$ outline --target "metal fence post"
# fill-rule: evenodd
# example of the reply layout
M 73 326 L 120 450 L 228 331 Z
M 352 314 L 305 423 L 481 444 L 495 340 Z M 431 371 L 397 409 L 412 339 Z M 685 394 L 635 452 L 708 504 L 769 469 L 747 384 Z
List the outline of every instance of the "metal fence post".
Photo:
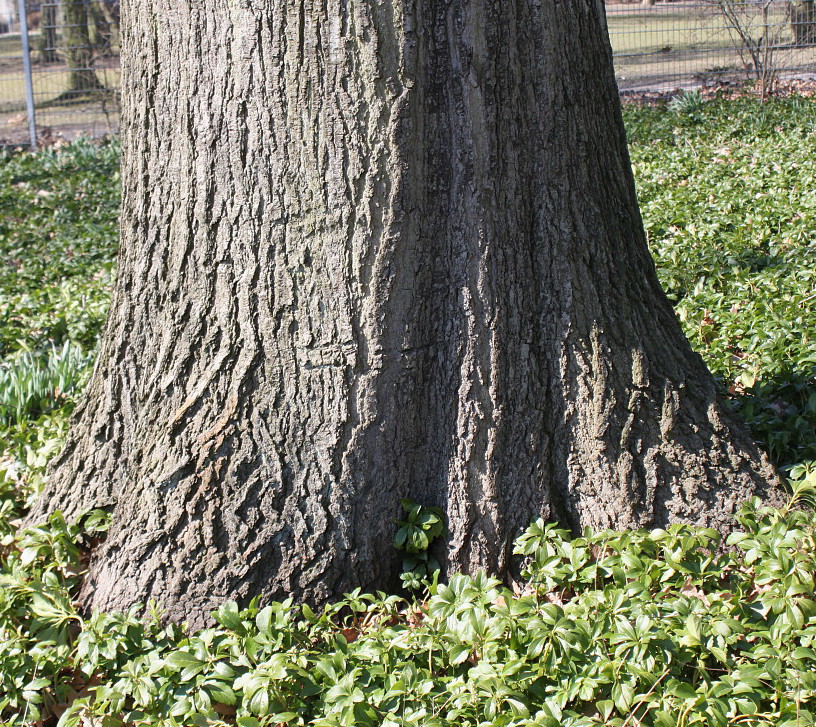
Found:
M 32 72 L 28 32 L 26 0 L 19 0 L 20 34 L 21 32 L 23 61 L 26 90 L 26 104 L 31 149 L 37 148 L 37 136 L 34 103 Z

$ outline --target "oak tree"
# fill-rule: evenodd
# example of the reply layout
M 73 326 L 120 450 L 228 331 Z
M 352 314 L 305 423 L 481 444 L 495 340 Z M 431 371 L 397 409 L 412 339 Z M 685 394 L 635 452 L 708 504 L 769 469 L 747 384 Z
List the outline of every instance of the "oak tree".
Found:
M 261 593 L 319 602 L 356 587 L 381 588 L 393 583 L 401 562 L 390 544 L 401 497 L 444 507 L 450 532 L 441 555 L 446 570 L 510 572 L 512 540 L 537 516 L 574 526 L 636 528 L 690 521 L 726 529 L 738 504 L 752 495 L 766 496 L 776 478 L 768 462 L 719 397 L 715 381 L 685 339 L 656 277 L 637 205 L 601 1 L 589 0 L 122 0 L 123 92 L 121 258 L 110 315 L 93 378 L 33 518 L 60 507 L 71 517 L 90 507 L 108 507 L 114 516 L 109 536 L 93 555 L 82 598 L 90 605 L 113 609 L 156 598 L 171 618 L 201 621 L 218 601 Z

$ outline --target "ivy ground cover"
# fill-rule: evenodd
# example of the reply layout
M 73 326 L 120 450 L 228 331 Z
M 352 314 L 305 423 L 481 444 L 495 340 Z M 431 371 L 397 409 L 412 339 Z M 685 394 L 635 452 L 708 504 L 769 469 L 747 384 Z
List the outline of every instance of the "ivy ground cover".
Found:
M 716 533 L 685 526 L 645 533 L 586 532 L 576 539 L 552 524 L 534 523 L 516 544 L 524 575 L 513 590 L 485 576 L 453 576 L 448 583 L 435 583 L 426 544 L 442 530 L 438 514 L 413 507 L 395 529 L 396 545 L 407 552 L 404 594 L 355 594 L 319 613 L 287 603 L 223 604 L 212 628 L 191 634 L 181 626 L 164 626 L 154 604 L 128 614 L 81 614 L 73 604 L 89 545 L 105 531 L 105 515 L 93 512 L 76 526 L 55 516 L 45 525 L 20 532 L 18 523 L 63 435 L 66 416 L 84 383 L 106 310 L 116 245 L 118 147 L 77 143 L 57 150 L 0 157 L 0 725 L 290 725 L 569 726 L 812 725 L 816 714 L 815 516 L 806 507 L 816 485 L 816 382 L 816 309 L 816 162 L 816 109 L 810 101 L 789 99 L 769 102 L 715 100 L 666 108 L 628 108 L 625 112 L 643 215 L 659 274 L 689 337 L 793 485 L 791 506 L 777 512 L 746 503 L 724 550 Z

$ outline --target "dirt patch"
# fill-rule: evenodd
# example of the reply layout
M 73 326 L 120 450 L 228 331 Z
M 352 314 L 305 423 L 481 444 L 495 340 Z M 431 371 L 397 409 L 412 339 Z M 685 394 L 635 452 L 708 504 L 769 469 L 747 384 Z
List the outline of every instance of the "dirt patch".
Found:
M 704 86 L 683 86 L 670 91 L 636 90 L 627 90 L 620 93 L 621 100 L 625 103 L 648 105 L 655 105 L 669 102 L 675 95 L 692 90 L 697 90 L 706 99 L 725 96 L 730 98 L 749 97 L 760 97 L 759 87 L 752 83 L 744 83 L 721 82 Z M 816 97 L 816 78 L 808 79 L 782 79 L 777 82 L 775 91 L 771 95 L 778 98 L 797 96 L 812 98 Z

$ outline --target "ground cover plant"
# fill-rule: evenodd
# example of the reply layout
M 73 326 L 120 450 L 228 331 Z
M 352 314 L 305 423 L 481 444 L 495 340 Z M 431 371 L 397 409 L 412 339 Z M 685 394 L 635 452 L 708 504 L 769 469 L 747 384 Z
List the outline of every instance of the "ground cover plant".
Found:
M 763 105 L 753 101 L 716 100 L 689 105 L 679 104 L 675 113 L 658 107 L 628 110 L 632 157 L 639 189 L 641 209 L 662 284 L 674 302 L 687 335 L 712 370 L 735 397 L 735 402 L 777 464 L 784 467 L 816 458 L 816 324 L 816 170 L 811 151 L 816 132 L 816 105 L 808 99 L 790 98 Z
M 43 441 L 43 432 L 58 429 L 86 378 L 93 360 L 93 352 L 106 314 L 115 262 L 119 197 L 118 143 L 94 144 L 82 141 L 52 148 L 35 154 L 7 154 L 0 158 L 0 431 L 4 431 L 2 448 L 24 460 L 27 443 Z M 39 418 L 47 415 L 49 424 L 44 428 L 38 425 Z
M 553 524 L 534 523 L 516 544 L 523 571 L 512 589 L 484 575 L 434 581 L 433 541 L 445 530 L 440 511 L 406 500 L 404 519 L 394 524 L 395 546 L 406 553 L 402 595 L 355 593 L 319 613 L 287 603 L 223 604 L 212 628 L 190 634 L 183 626 L 163 626 L 158 606 L 125 614 L 81 614 L 73 603 L 88 550 L 105 531 L 105 513 L 90 513 L 76 525 L 56 515 L 40 527 L 19 531 L 20 519 L 64 433 L 66 416 L 85 380 L 107 304 L 116 243 L 117 147 L 79 142 L 58 150 L 0 158 L 0 610 L 0 719 L 7 725 L 267 725 L 547 725 L 687 726 L 700 725 L 811 725 L 816 714 L 816 520 L 808 508 L 816 488 L 816 315 L 816 163 L 808 157 L 816 139 L 816 107 L 795 98 L 769 103 L 694 99 L 667 107 L 626 109 L 632 155 L 646 225 L 659 273 L 691 340 L 793 484 L 790 506 L 778 512 L 747 502 L 724 549 L 716 532 L 685 526 L 649 532 L 586 532 L 576 539 Z

